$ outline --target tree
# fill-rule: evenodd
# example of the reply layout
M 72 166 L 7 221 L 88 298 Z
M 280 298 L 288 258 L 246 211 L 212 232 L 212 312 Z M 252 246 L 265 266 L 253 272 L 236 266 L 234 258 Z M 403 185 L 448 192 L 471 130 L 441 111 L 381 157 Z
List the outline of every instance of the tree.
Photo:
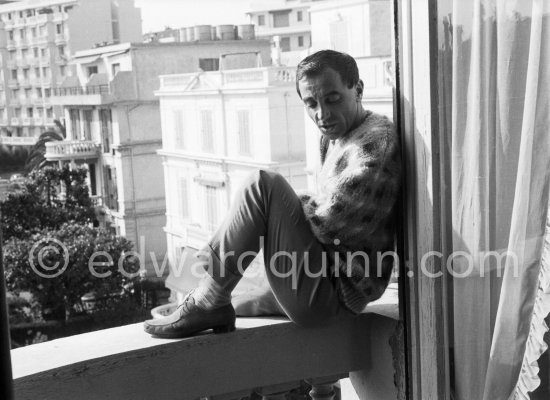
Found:
M 137 257 L 125 256 L 134 248 L 131 242 L 106 231 L 79 224 L 66 223 L 56 230 L 46 229 L 24 238 L 13 237 L 4 244 L 5 277 L 8 290 L 17 295 L 23 291 L 30 292 L 39 305 L 44 315 L 57 309 L 56 317 L 70 316 L 75 310 L 75 305 L 80 305 L 80 297 L 89 292 L 94 292 L 98 299 L 112 299 L 113 303 L 119 300 L 123 286 L 137 278 L 140 266 Z
M 40 135 L 37 141 L 33 146 L 25 162 L 25 171 L 28 173 L 33 170 L 40 169 L 52 164 L 52 163 L 45 158 L 46 150 L 46 143 L 57 141 L 63 141 L 66 137 L 66 130 L 59 120 L 54 121 L 56 128 L 53 130 L 47 130 Z
M 5 201 L 0 202 L 0 209 L 3 234 L 5 240 L 14 237 L 23 238 L 45 229 L 57 229 L 64 223 L 70 221 L 81 224 L 89 224 L 94 220 L 95 212 L 90 198 L 86 181 L 87 170 L 83 168 L 70 169 L 66 166 L 60 169 L 52 167 L 34 170 L 30 173 L 22 190 L 9 194 Z M 63 195 L 59 192 L 62 188 Z

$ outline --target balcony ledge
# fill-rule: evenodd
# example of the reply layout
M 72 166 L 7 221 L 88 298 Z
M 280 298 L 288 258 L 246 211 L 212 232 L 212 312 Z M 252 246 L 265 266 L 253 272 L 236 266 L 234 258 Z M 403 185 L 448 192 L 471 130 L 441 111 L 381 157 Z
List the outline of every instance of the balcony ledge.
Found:
M 102 398 L 125 399 L 195 399 L 205 396 L 215 396 L 311 378 L 332 376 L 353 371 L 365 371 L 376 362 L 370 357 L 384 348 L 389 349 L 388 340 L 394 333 L 398 321 L 371 313 L 365 313 L 353 318 L 345 318 L 325 327 L 312 329 L 302 328 L 284 318 L 238 318 L 236 332 L 218 335 L 208 333 L 185 339 L 156 339 L 143 332 L 141 323 L 78 335 L 12 350 L 12 358 L 15 394 L 18 399 L 93 399 Z M 393 369 L 379 373 L 375 367 L 369 374 L 384 373 L 393 389 Z M 386 398 L 395 397 L 395 390 L 390 394 Z M 382 383 L 377 375 L 378 387 Z
M 100 153 L 100 145 L 94 141 L 76 140 L 73 141 L 66 140 L 62 141 L 58 141 L 46 143 L 46 150 L 45 157 L 48 161 L 69 160 L 81 160 L 98 158 Z

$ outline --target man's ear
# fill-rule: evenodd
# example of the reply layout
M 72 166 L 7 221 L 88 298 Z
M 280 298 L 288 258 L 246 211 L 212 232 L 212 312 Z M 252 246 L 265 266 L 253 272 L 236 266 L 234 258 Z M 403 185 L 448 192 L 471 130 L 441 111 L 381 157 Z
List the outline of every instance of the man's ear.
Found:
M 363 95 L 363 91 L 364 85 L 362 80 L 359 80 L 356 86 L 356 92 L 357 100 L 361 100 Z

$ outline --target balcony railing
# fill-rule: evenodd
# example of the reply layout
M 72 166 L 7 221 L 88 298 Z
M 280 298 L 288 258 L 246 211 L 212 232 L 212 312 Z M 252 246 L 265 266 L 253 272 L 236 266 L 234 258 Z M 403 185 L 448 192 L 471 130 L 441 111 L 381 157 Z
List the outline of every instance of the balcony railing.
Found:
M 206 72 L 207 76 L 222 86 L 228 85 L 229 86 L 241 85 L 246 86 L 261 86 L 282 85 L 291 83 L 295 81 L 295 68 L 289 67 L 265 67 L 261 68 L 255 68 L 231 70 Z M 161 76 L 161 90 L 180 90 L 186 87 L 197 74 L 189 73 L 187 74 L 169 75 Z
M 109 85 L 101 85 L 82 87 L 78 86 L 74 87 L 65 87 L 67 88 L 62 87 L 54 88 L 53 93 L 54 96 L 67 96 L 86 95 L 105 94 L 109 94 L 110 90 Z
M 48 20 L 48 14 L 38 14 L 40 15 L 36 15 L 36 21 L 34 21 L 38 24 L 42 24 L 47 22 Z
M 20 118 L 16 117 L 12 117 L 10 121 L 10 124 L 13 126 L 18 126 L 20 123 Z
M 46 143 L 46 152 L 45 156 L 47 160 L 77 159 L 96 158 L 100 151 L 100 145 L 92 141 L 76 141 L 63 141 Z M 50 118 L 46 118 L 47 123 Z
M 67 39 L 65 34 L 58 34 L 55 36 L 55 40 L 56 44 L 63 44 L 67 42 Z
M 22 125 L 26 126 L 30 126 L 31 124 L 31 118 L 29 117 L 22 117 L 21 119 Z
M 28 146 L 34 145 L 36 143 L 37 139 L 36 137 L 8 137 L 0 136 L 0 143 L 7 145 L 11 145 Z
M 13 20 L 13 26 L 16 27 L 20 27 L 24 26 L 26 22 L 25 23 L 25 18 L 18 18 Z

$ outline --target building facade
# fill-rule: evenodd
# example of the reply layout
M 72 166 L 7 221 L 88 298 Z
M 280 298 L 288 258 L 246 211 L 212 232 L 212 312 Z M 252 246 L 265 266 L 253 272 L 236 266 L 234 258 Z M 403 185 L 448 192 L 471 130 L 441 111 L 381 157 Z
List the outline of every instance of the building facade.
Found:
M 296 65 L 311 46 L 311 24 L 309 10 L 310 6 L 314 3 L 312 0 L 279 0 L 277 1 L 256 1 L 251 4 L 251 9 L 247 14 L 251 23 L 256 26 L 256 33 L 258 37 L 270 39 L 273 44 L 273 58 L 274 64 L 289 65 Z
M 166 237 L 163 231 L 166 217 L 165 194 L 162 160 L 157 153 L 162 144 L 162 137 L 159 101 L 153 93 L 159 86 L 159 75 L 199 70 L 202 60 L 219 58 L 229 53 L 259 52 L 268 63 L 269 57 L 269 42 L 260 40 L 243 41 L 148 44 L 118 44 L 77 52 L 73 59 L 74 75 L 66 78 L 60 86 L 53 91 L 52 103 L 63 108 L 68 139 L 61 142 L 49 143 L 47 147 L 46 159 L 62 163 L 87 164 L 89 171 L 90 190 L 98 206 L 98 218 L 103 225 L 110 228 L 133 242 L 149 274 L 155 276 L 155 265 L 161 265 L 166 253 Z
M 71 55 L 80 50 L 92 47 L 100 43 L 117 43 L 131 41 L 141 41 L 141 18 L 140 9 L 134 7 L 134 0 L 24 0 L 0 5 L 0 136 L 25 137 L 36 137 L 47 128 L 53 126 L 54 119 L 61 118 L 63 114 L 62 109 L 51 101 L 52 91 L 59 86 L 70 73 L 73 67 L 70 62 Z
M 163 146 L 159 153 L 163 158 L 167 205 L 165 228 L 170 264 L 182 269 L 179 276 L 171 275 L 167 281 L 167 286 L 182 293 L 195 286 L 197 279 L 188 263 L 192 258 L 185 249 L 200 249 L 223 220 L 236 192 L 249 174 L 258 169 L 268 169 L 280 172 L 297 191 L 306 187 L 305 160 L 305 147 L 303 107 L 296 93 L 293 68 L 275 67 L 264 68 L 226 70 L 215 72 L 161 76 L 161 88 L 157 93 L 160 99 L 163 136 Z M 239 286 L 244 288 L 247 284 L 246 278 Z

